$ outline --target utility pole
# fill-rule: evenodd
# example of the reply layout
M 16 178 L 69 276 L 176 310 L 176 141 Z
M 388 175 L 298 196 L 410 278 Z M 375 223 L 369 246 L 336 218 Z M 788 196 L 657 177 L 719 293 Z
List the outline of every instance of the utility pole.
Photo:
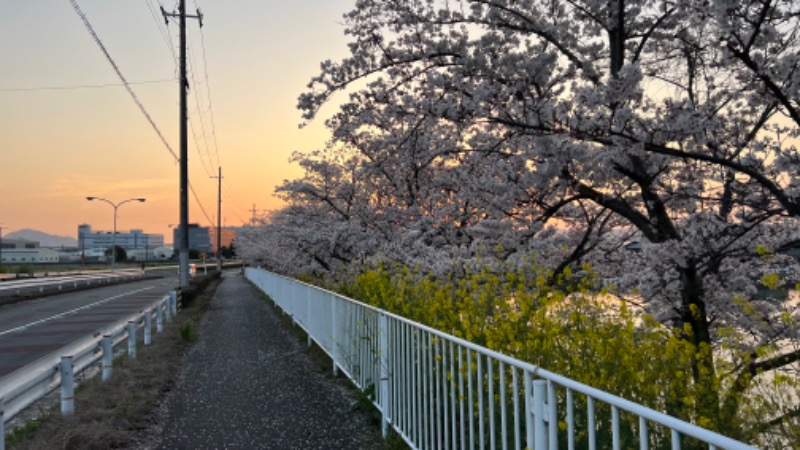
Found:
M 198 9 L 197 15 L 186 15 L 185 0 L 180 0 L 178 13 L 168 13 L 161 7 L 166 24 L 169 25 L 169 17 L 179 17 L 180 53 L 180 78 L 179 82 L 180 100 L 180 209 L 179 241 L 178 243 L 179 255 L 180 288 L 184 288 L 189 286 L 189 241 L 188 218 L 188 156 L 187 99 L 188 83 L 186 65 L 186 18 L 197 18 L 201 28 L 203 16 Z
M 251 226 L 255 227 L 257 222 L 257 216 L 256 216 L 258 212 L 264 212 L 268 210 L 260 210 L 256 209 L 256 204 L 253 204 L 253 208 L 249 211 L 252 213 L 251 224 Z
M 220 166 L 218 169 L 218 176 L 210 178 L 218 178 L 218 203 L 217 226 L 217 230 L 216 234 L 217 246 L 216 259 L 217 257 L 216 267 L 217 271 L 221 271 L 222 268 L 221 263 L 221 206 L 222 202 L 221 193 L 222 173 Z

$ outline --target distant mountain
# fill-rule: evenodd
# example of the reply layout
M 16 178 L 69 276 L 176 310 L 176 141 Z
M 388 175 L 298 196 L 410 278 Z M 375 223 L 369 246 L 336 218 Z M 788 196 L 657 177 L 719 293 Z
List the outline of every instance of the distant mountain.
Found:
M 4 234 L 3 238 L 40 242 L 40 247 L 77 247 L 78 243 L 77 239 L 69 237 L 53 235 L 31 229 L 24 229 Z

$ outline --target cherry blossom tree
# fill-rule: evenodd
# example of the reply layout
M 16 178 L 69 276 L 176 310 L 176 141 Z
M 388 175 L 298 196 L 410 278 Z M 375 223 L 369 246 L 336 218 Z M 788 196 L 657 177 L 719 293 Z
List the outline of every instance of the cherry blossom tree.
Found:
M 754 298 L 759 283 L 776 284 L 775 271 L 795 263 L 780 252 L 800 243 L 800 154 L 795 146 L 800 135 L 800 3 L 787 1 L 497 0 L 358 0 L 346 19 L 351 55 L 340 62 L 325 61 L 298 103 L 306 120 L 314 119 L 320 107 L 342 90 L 350 95 L 327 122 L 334 139 L 324 152 L 296 157 L 306 170 L 304 178 L 286 182 L 279 190 L 292 205 L 271 224 L 294 238 L 308 265 L 331 271 L 331 261 L 343 265 L 381 254 L 416 264 L 469 259 L 481 255 L 507 261 L 534 252 L 557 273 L 586 261 L 624 292 L 636 292 L 654 316 L 679 328 L 698 349 L 693 374 L 696 383 L 713 384 L 719 377 L 714 360 L 720 332 L 730 326 L 745 333 L 732 391 L 743 393 L 760 374 L 798 364 L 800 351 L 779 347 L 789 339 L 797 339 L 797 331 L 779 313 L 790 306 Z M 701 414 L 726 420 L 736 413 L 736 396 L 717 398 L 710 389 Z M 640 252 L 625 249 L 628 238 L 641 242 Z

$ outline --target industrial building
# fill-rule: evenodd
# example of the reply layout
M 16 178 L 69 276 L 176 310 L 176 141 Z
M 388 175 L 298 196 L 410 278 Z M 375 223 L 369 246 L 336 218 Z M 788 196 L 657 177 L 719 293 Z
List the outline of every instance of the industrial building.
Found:
M 139 229 L 133 229 L 127 233 L 117 232 L 115 236 L 113 232 L 97 231 L 93 231 L 90 225 L 86 224 L 81 224 L 78 228 L 78 250 L 83 252 L 94 249 L 106 249 L 111 247 L 113 243 L 127 251 L 132 250 L 141 250 L 145 252 L 149 250 L 164 246 L 164 238 L 162 234 L 148 234 Z
M 189 250 L 195 250 L 202 253 L 209 253 L 211 250 L 211 244 L 209 228 L 207 227 L 202 227 L 198 224 L 188 224 L 188 228 L 189 240 L 188 244 Z M 173 229 L 173 244 L 174 248 L 179 248 L 181 226 L 179 225 Z
M 59 253 L 54 250 L 40 247 L 39 242 L 26 241 L 22 240 L 3 239 L 0 245 L 0 262 L 9 264 L 42 263 L 59 262 Z

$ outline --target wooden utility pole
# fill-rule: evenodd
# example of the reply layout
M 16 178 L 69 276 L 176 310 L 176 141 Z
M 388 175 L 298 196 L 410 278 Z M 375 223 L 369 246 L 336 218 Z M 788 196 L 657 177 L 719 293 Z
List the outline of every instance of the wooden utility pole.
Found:
M 184 288 L 189 286 L 189 240 L 188 217 L 188 154 L 187 101 L 188 83 L 186 65 L 186 18 L 198 18 L 201 28 L 203 16 L 198 9 L 197 15 L 186 15 L 185 0 L 180 0 L 178 13 L 167 13 L 162 6 L 161 10 L 168 26 L 170 17 L 179 17 L 180 53 L 180 78 L 179 83 L 180 101 L 180 217 L 178 246 L 179 256 L 180 287 Z
M 221 207 L 222 201 L 221 194 L 222 172 L 220 166 L 218 169 L 218 177 L 210 177 L 218 179 L 218 203 L 217 226 L 217 234 L 216 238 L 217 242 L 217 256 L 216 254 L 217 260 L 216 267 L 219 272 L 222 268 L 221 263 Z

